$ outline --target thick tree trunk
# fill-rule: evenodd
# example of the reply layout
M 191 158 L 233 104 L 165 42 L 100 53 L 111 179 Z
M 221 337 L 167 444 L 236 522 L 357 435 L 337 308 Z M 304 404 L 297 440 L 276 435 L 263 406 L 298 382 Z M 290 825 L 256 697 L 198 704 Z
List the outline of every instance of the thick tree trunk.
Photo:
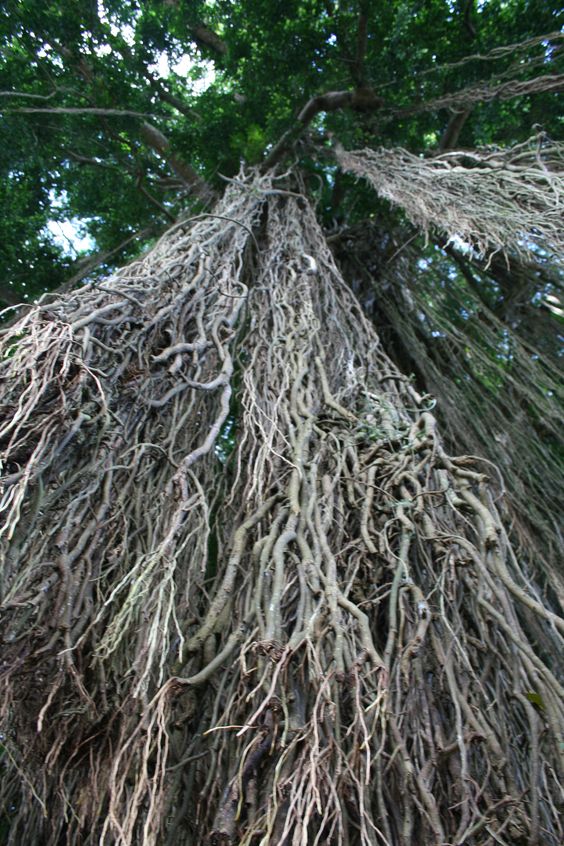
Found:
M 7 843 L 70 844 L 413 844 L 560 843 L 562 833 L 556 811 L 562 732 L 562 690 L 554 673 L 563 623 L 541 604 L 514 557 L 481 464 L 469 456 L 447 456 L 428 402 L 393 365 L 338 272 L 308 203 L 265 176 L 236 181 L 213 213 L 173 227 L 152 252 L 104 284 L 33 310 L 4 334 L 1 444 L 5 455 L 2 689 L 5 754 L 1 804 Z

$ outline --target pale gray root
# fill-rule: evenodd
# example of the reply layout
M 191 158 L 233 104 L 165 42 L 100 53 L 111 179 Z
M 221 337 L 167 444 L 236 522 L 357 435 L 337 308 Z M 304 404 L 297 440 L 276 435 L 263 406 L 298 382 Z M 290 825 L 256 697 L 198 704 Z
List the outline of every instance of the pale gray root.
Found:
M 214 212 L 173 229 L 151 253 L 104 284 L 31 311 L 3 337 L 2 444 L 5 474 L 2 659 L 2 717 L 9 761 L 2 784 L 2 812 L 10 821 L 8 844 L 238 844 L 242 846 L 304 844 L 427 844 L 560 843 L 563 833 L 557 811 L 564 701 L 555 669 L 564 623 L 536 599 L 511 551 L 481 463 L 470 456 L 448 457 L 428 402 L 392 364 L 335 265 L 307 200 L 279 188 L 271 177 L 239 178 Z M 543 649 L 530 646 L 531 618 Z
M 486 301 L 496 283 L 479 268 L 453 253 L 424 249 L 422 243 L 400 230 L 391 235 L 370 221 L 350 228 L 333 242 L 340 268 L 362 302 L 382 329 L 403 366 L 438 401 L 436 406 L 443 436 L 450 446 L 482 458 L 484 470 L 491 476 L 500 508 L 511 531 L 514 551 L 538 578 L 544 572 L 543 582 L 549 592 L 558 592 L 564 600 L 564 580 L 560 571 L 564 514 L 561 501 L 562 467 L 559 450 L 564 392 L 559 374 L 559 326 L 556 317 L 532 305 L 533 292 L 543 288 L 558 291 L 559 275 L 538 277 L 543 268 L 539 263 L 522 264 L 512 256 L 508 269 L 500 259 L 508 283 L 497 303 L 489 307 Z M 501 320 L 500 307 L 507 313 Z
M 558 262 L 564 260 L 564 145 L 550 140 L 541 135 L 519 145 L 505 149 L 485 149 L 473 151 L 451 151 L 424 159 L 400 148 L 350 151 L 337 150 L 338 161 L 344 170 L 367 179 L 380 196 L 403 209 L 410 221 L 424 232 L 435 228 L 452 240 L 464 243 L 486 257 L 498 251 L 527 255 L 539 247 L 553 253 Z

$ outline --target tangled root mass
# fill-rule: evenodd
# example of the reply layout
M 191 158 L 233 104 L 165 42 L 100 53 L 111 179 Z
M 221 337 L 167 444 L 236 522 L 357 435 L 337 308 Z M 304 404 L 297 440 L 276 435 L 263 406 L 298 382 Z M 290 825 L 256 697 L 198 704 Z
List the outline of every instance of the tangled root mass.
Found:
M 7 844 L 286 844 L 551 844 L 563 841 L 558 812 L 564 698 L 556 675 L 564 625 L 528 579 L 512 549 L 496 508 L 497 487 L 477 457 L 446 455 L 429 400 L 391 362 L 338 271 L 307 201 L 268 176 L 242 175 L 213 212 L 175 226 L 146 256 L 103 283 L 35 307 L 3 333 L 0 446 L 3 460 L 1 713 L 4 751 L 0 792 L 0 828 Z

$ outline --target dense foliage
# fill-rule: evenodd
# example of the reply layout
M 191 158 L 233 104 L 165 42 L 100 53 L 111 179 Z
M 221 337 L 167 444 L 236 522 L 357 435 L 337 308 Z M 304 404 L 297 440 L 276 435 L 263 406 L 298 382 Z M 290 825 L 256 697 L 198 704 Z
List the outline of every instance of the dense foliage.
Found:
M 256 164 L 292 125 L 310 97 L 369 85 L 383 102 L 379 110 L 346 109 L 316 117 L 308 141 L 295 151 L 326 220 L 360 218 L 375 213 L 374 203 L 350 188 L 333 192 L 333 167 L 321 153 L 322 136 L 333 131 L 346 147 L 400 144 L 416 152 L 437 148 L 451 115 L 447 107 L 402 115 L 403 111 L 485 81 L 489 85 L 556 74 L 561 47 L 557 1 L 512 0 L 367 3 L 314 0 L 267 0 L 250 3 L 155 1 L 151 2 L 10 2 L 0 9 L 1 179 L 7 187 L 2 225 L 0 276 L 4 285 L 29 298 L 80 271 L 80 258 L 69 267 L 68 251 L 54 243 L 45 227 L 50 220 L 78 219 L 103 253 L 114 249 L 136 232 L 156 232 L 193 205 L 182 175 L 171 162 L 171 155 L 199 171 L 218 192 L 243 162 Z M 558 105 L 553 93 L 540 93 L 515 99 L 477 103 L 461 130 L 459 145 L 509 144 L 525 140 L 536 125 L 558 138 Z M 154 147 L 143 130 L 144 121 L 153 124 L 170 142 L 168 154 Z M 131 241 L 111 260 L 114 265 L 141 246 Z M 359 10 L 365 14 L 365 45 L 359 49 Z M 498 48 L 531 39 L 531 44 L 507 50 Z M 479 57 L 460 64 L 468 55 Z

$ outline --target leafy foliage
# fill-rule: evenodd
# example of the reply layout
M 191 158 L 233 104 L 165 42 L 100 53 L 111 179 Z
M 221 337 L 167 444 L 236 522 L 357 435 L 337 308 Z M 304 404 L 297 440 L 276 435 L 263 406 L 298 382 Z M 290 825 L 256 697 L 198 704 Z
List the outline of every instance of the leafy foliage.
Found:
M 556 70 L 561 42 L 546 40 L 486 61 L 478 59 L 459 64 L 464 55 L 485 54 L 507 43 L 518 42 L 556 30 L 559 3 L 491 0 L 479 5 L 434 0 L 428 3 L 366 3 L 366 49 L 361 71 L 358 66 L 357 23 L 361 3 L 312 0 L 245 3 L 114 0 L 87 4 L 74 0 L 63 3 L 8 0 L 0 11 L 1 178 L 10 185 L 3 232 L 2 279 L 17 292 L 28 295 L 56 286 L 71 270 L 64 250 L 43 233 L 46 221 L 56 218 L 81 219 L 100 250 L 108 250 L 147 225 L 163 225 L 193 203 L 167 162 L 144 143 L 139 129 L 143 118 L 153 122 L 170 141 L 172 149 L 220 189 L 222 175 L 233 177 L 242 161 L 254 164 L 291 124 L 307 100 L 326 91 L 347 89 L 360 79 L 374 88 L 388 108 L 399 109 L 484 80 L 521 79 Z M 367 143 L 387 146 L 399 143 L 414 151 L 434 148 L 450 119 L 447 109 L 399 119 L 389 115 L 382 113 L 336 112 L 317 117 L 311 132 L 313 142 L 320 133 L 335 132 L 346 147 Z M 555 98 L 539 95 L 514 101 L 479 105 L 461 130 L 461 145 L 522 142 L 536 122 L 556 138 L 559 128 Z M 34 288 L 23 288 L 22 266 L 34 269 Z M 296 152 L 305 167 L 313 151 L 302 149 Z M 323 165 L 317 177 L 330 182 L 330 171 Z M 356 201 L 356 215 L 368 214 L 367 205 Z M 80 109 L 117 110 L 107 114 L 91 114 Z M 54 108 L 80 111 L 52 113 Z

